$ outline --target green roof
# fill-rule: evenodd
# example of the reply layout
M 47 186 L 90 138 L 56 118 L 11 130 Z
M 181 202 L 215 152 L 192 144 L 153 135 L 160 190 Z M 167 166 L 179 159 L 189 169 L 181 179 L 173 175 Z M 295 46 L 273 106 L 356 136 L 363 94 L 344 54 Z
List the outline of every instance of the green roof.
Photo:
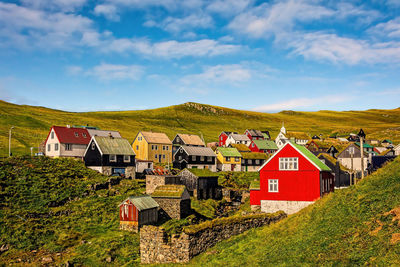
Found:
M 262 133 L 263 137 L 268 139 L 269 138 L 271 137 L 266 133 Z
M 128 197 L 128 198 L 134 205 L 138 210 L 145 210 L 159 207 L 158 203 L 150 196 L 134 196 L 136 197 L 130 196 L 132 197 Z M 126 200 L 120 204 L 121 206 Z
M 260 188 L 260 181 L 258 180 L 254 181 L 253 180 L 250 184 L 250 185 L 249 189 L 252 190 L 259 190 Z
M 241 157 L 241 155 L 237 149 L 236 148 L 222 147 L 218 147 L 217 150 L 225 157 Z
M 128 140 L 127 140 L 123 138 L 115 138 L 109 137 L 95 136 L 93 137 L 99 148 L 103 155 L 104 154 L 126 155 L 135 155 L 135 154 Z
M 244 144 L 233 144 L 233 143 L 229 145 L 234 148 L 235 148 L 240 152 L 250 152 L 251 150 Z
M 363 144 L 363 148 L 372 148 L 374 147 L 369 144 L 364 142 Z M 360 147 L 360 143 L 359 142 L 355 142 L 355 144 L 359 147 Z
M 272 149 L 277 150 L 278 148 L 275 142 L 270 140 L 253 140 L 253 141 L 259 149 Z
M 323 171 L 333 171 L 319 159 L 310 151 L 305 147 L 297 144 L 291 143 L 294 147 L 295 147 L 306 157 L 316 165 Z
M 244 160 L 245 159 L 268 159 L 269 157 L 268 155 L 264 153 L 254 152 L 242 152 L 241 154 Z
M 195 169 L 197 168 L 192 169 L 186 168 L 186 170 L 187 170 L 193 174 L 198 177 L 218 177 L 218 174 L 207 169 Z
M 176 198 L 181 198 L 185 190 L 185 185 L 161 185 L 157 187 L 151 195 L 153 197 L 157 198 L 157 197 Z
M 337 161 L 337 159 L 333 157 L 329 154 L 325 153 L 320 153 L 317 157 L 323 156 L 326 160 L 330 161 L 332 164 L 336 165 Z M 339 166 L 342 171 L 350 171 L 349 169 L 344 166 L 339 162 Z

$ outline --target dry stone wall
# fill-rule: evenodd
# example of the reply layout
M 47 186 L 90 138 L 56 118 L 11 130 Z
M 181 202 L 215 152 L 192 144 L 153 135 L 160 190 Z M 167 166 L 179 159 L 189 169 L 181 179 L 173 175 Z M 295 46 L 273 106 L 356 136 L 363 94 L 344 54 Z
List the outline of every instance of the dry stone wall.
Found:
M 180 235 L 173 235 L 169 238 L 167 234 L 162 228 L 153 226 L 142 226 L 140 233 L 140 249 L 141 263 L 149 264 L 152 263 L 172 263 L 170 262 L 181 263 L 187 262 L 192 258 L 197 255 L 214 246 L 216 243 L 229 238 L 232 236 L 242 233 L 247 230 L 269 224 L 280 220 L 286 217 L 286 213 L 279 212 L 272 214 L 265 214 L 251 215 L 240 217 L 232 217 L 217 219 L 197 225 L 186 227 Z

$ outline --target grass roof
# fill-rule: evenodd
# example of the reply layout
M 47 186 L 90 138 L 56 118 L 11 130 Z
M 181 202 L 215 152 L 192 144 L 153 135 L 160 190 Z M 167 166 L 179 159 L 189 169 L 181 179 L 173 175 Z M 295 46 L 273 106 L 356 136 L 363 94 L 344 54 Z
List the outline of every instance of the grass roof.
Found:
M 311 161 L 316 165 L 323 171 L 333 171 L 319 159 L 310 151 L 306 148 L 303 146 L 295 144 L 292 143 L 292 145 L 296 147 L 302 153 Z
M 244 144 L 230 144 L 231 147 L 235 148 L 240 152 L 250 152 L 251 150 Z
M 151 195 L 151 196 L 155 198 L 159 197 L 174 198 L 181 198 L 183 194 L 185 189 L 185 185 L 160 185 L 162 186 L 158 186 L 155 190 Z
M 285 135 L 285 137 L 290 138 L 288 139 L 292 138 L 304 140 L 308 140 L 311 139 L 306 133 L 302 132 L 294 132 L 288 131 Z
M 218 147 L 217 150 L 218 151 L 225 157 L 241 157 L 241 155 L 237 149 L 236 148 L 224 147 Z
M 270 140 L 253 140 L 253 141 L 259 149 L 273 149 L 277 150 L 278 148 L 275 142 Z
M 193 174 L 198 177 L 218 177 L 218 174 L 207 169 L 198 169 L 194 168 L 190 169 L 189 168 L 185 169 L 187 170 Z
M 244 160 L 245 159 L 265 159 L 265 160 L 269 158 L 269 156 L 267 154 L 258 152 L 242 152 L 241 154 Z
M 317 157 L 323 156 L 326 160 L 330 161 L 332 164 L 336 165 L 337 161 L 337 159 L 326 153 L 320 153 Z M 349 172 L 351 170 L 347 168 L 339 162 L 339 166 L 342 171 L 345 171 Z

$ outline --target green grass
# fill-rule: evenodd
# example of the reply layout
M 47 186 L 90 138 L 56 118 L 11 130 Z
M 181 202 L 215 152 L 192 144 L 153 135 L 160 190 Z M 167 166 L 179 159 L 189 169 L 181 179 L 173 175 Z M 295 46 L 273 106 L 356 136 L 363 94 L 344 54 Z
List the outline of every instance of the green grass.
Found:
M 312 205 L 274 225 L 252 230 L 223 242 L 212 248 L 207 252 L 191 260 L 190 265 L 197 266 L 304 266 L 358 266 L 362 265 L 395 266 L 400 266 L 400 242 L 392 244 L 391 240 L 400 232 L 399 222 L 400 214 L 399 208 L 397 219 L 388 211 L 400 206 L 400 158 L 350 188 L 335 191 Z
M 165 132 L 171 139 L 178 133 L 198 134 L 202 133 L 206 142 L 216 141 L 222 130 L 243 132 L 248 128 L 252 128 L 270 131 L 274 138 L 277 134 L 283 121 L 288 131 L 302 131 L 312 135 L 321 133 L 327 136 L 335 132 L 341 134 L 356 132 L 362 127 L 366 133 L 368 138 L 391 139 L 396 145 L 400 140 L 400 109 L 388 110 L 348 111 L 343 112 L 329 111 L 307 112 L 296 112 L 286 111 L 272 114 L 237 110 L 201 104 L 191 103 L 150 110 L 110 112 L 91 112 L 81 113 L 67 112 L 39 107 L 11 104 L 0 100 L 0 156 L 6 156 L 8 152 L 8 132 L 10 127 L 14 125 L 12 143 L 14 154 L 30 154 L 30 147 L 37 147 L 47 136 L 49 129 L 52 125 L 83 125 L 87 124 L 109 130 L 117 130 L 121 132 L 122 136 L 132 142 L 138 131 L 143 130 L 148 130 Z
M 143 191 L 136 180 L 124 180 L 118 185 L 109 190 L 88 191 L 92 184 L 106 182 L 109 178 L 85 167 L 82 162 L 70 159 L 50 159 L 45 157 L 35 158 L 24 157 L 18 158 L 14 157 L 0 162 L 0 244 L 9 244 L 10 250 L 0 255 L 0 264 L 15 262 L 19 257 L 25 263 L 29 262 L 35 265 L 39 264 L 41 258 L 45 255 L 51 255 L 58 264 L 67 261 L 81 265 L 104 266 L 106 257 L 112 257 L 115 264 L 120 265 L 129 263 L 137 264 L 139 260 L 139 235 L 119 230 L 118 205 L 129 195 L 140 195 Z M 32 254 L 33 249 L 38 252 Z

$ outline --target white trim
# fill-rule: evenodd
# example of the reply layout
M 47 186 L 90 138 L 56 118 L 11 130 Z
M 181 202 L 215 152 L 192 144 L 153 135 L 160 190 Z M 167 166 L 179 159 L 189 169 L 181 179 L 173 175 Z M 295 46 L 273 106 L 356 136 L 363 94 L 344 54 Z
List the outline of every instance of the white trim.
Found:
M 290 145 L 299 153 L 311 163 L 320 171 L 322 171 L 320 167 L 319 167 L 312 161 L 299 150 L 290 142 L 287 142 L 285 145 L 276 152 L 275 153 L 272 157 L 267 160 L 258 170 L 258 172 L 261 171 L 262 168 L 264 168 L 264 166 L 276 156 L 278 155 L 280 151 L 286 147 L 288 145 Z M 298 164 L 299 165 L 299 161 Z M 299 168 L 299 166 L 297 167 Z
M 95 142 L 98 149 L 101 155 L 104 155 L 103 152 L 102 152 L 100 147 L 97 142 L 95 138 L 97 136 L 93 136 L 90 141 L 86 148 L 84 155 L 85 156 L 88 150 L 92 148 L 91 147 L 92 140 Z

